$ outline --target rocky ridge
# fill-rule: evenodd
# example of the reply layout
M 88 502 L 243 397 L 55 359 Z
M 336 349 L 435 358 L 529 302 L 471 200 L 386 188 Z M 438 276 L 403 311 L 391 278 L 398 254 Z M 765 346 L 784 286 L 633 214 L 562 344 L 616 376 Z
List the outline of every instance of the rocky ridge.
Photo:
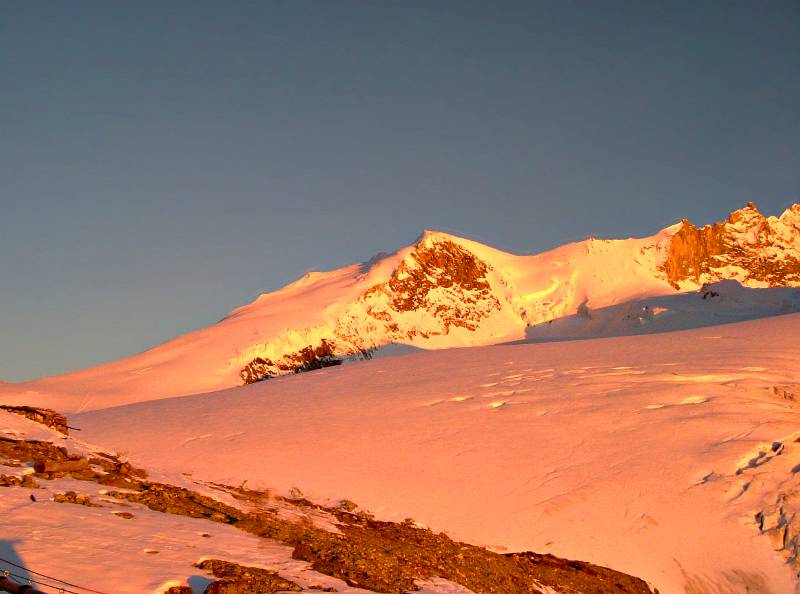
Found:
M 737 280 L 747 287 L 800 286 L 800 204 L 795 204 L 778 217 L 765 217 L 752 202 L 745 207 L 730 214 L 726 221 L 698 228 L 687 220 L 682 221 L 680 228 L 671 239 L 668 255 L 661 269 L 670 283 L 679 290 L 725 279 Z

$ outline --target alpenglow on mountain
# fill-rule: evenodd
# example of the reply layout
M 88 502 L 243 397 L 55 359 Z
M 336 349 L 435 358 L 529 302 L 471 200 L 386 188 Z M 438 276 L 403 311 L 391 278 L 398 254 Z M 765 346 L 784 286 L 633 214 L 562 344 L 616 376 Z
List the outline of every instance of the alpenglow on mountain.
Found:
M 132 357 L 90 369 L 1 388 L 5 396 L 30 391 L 72 401 L 83 409 L 92 409 L 111 394 L 117 403 L 217 390 L 295 372 L 335 365 L 349 358 L 369 358 L 373 352 L 392 343 L 427 349 L 487 345 L 523 339 L 535 328 L 567 316 L 590 317 L 591 311 L 679 292 L 695 292 L 706 284 L 730 279 L 750 288 L 800 286 L 800 204 L 795 204 L 778 217 L 764 217 L 752 203 L 732 213 L 725 222 L 699 228 L 685 220 L 646 238 L 615 240 L 588 239 L 535 255 L 512 255 L 464 238 L 428 230 L 412 245 L 370 261 L 327 272 L 313 272 L 283 288 L 236 309 L 217 324 L 180 337 Z M 650 317 L 661 312 L 649 309 Z

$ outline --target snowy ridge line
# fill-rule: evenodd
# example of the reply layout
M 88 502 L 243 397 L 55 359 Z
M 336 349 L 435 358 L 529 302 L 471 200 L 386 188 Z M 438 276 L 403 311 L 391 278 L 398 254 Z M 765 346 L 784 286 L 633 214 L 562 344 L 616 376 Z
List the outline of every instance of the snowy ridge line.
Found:
M 104 592 L 81 586 L 35 571 L 0 557 L 0 561 L 15 568 L 20 569 L 32 575 L 36 575 L 61 584 L 96 594 L 109 594 Z M 3 575 L 7 574 L 21 580 L 35 583 L 44 586 L 59 590 L 59 592 L 68 592 L 72 594 L 79 594 L 62 587 L 44 583 L 32 578 L 25 578 L 12 573 L 13 572 L 4 569 Z
M 749 290 L 800 286 L 800 203 L 778 217 L 765 217 L 751 204 L 711 227 L 695 228 L 687 221 L 667 227 L 648 237 L 621 239 L 590 238 L 535 255 L 513 255 L 464 238 L 437 231 L 427 231 L 415 243 L 386 256 L 322 273 L 312 273 L 277 291 L 262 294 L 251 303 L 237 308 L 216 324 L 172 340 L 131 357 L 94 368 L 18 384 L 0 384 L 0 402 L 23 405 L 34 403 L 67 413 L 92 410 L 136 402 L 217 391 L 278 376 L 319 369 L 356 360 L 383 357 L 396 347 L 430 350 L 483 346 L 528 339 L 531 333 L 550 336 L 563 319 L 576 316 L 589 335 L 609 334 L 608 324 L 584 323 L 594 312 L 635 302 L 693 294 L 708 283 L 736 282 Z M 736 318 L 773 315 L 782 305 L 770 305 L 767 314 L 751 315 L 738 305 L 732 288 L 722 299 L 708 301 L 721 304 L 687 316 L 674 316 L 663 308 L 629 313 L 625 319 L 607 321 L 627 332 L 649 332 L 651 326 L 667 330 L 720 322 L 716 309 L 737 308 Z M 792 299 L 783 313 L 798 311 Z

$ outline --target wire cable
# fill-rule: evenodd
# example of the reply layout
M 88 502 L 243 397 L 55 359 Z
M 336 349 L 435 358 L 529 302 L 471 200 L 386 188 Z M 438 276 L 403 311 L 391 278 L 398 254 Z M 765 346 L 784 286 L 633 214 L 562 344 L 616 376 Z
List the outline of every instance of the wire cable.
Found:
M 30 574 L 36 575 L 61 584 L 96 594 L 107 594 L 103 592 L 89 588 L 83 587 L 79 585 L 55 578 L 39 572 L 36 572 L 25 567 L 0 557 L 0 561 L 18 569 L 24 570 Z M 60 588 L 65 592 L 72 592 L 59 586 L 55 586 L 31 579 L 30 581 L 53 588 Z M 9 575 L 13 575 L 18 579 L 26 579 L 16 575 L 9 573 Z M 71 593 L 75 594 L 79 593 Z
M 35 584 L 41 587 L 51 588 L 58 591 L 58 594 L 79 594 L 79 593 L 66 589 L 62 586 L 49 584 L 19 575 L 6 570 L 4 570 L 1 575 L 4 577 L 12 577 L 21 582 L 21 585 L 31 585 Z

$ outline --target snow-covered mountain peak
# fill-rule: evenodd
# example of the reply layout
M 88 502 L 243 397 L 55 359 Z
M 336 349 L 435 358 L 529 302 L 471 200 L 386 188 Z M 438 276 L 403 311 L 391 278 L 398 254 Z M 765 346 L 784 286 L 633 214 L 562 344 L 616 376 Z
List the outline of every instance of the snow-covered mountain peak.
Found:
M 764 216 L 753 201 L 747 203 L 744 207 L 735 210 L 730 213 L 728 220 L 731 223 L 736 223 L 743 222 L 751 224 L 758 221 L 764 220 Z
M 430 243 L 438 241 L 452 241 L 459 242 L 462 238 L 443 231 L 432 229 L 424 229 L 414 242 L 414 245 L 425 243 Z
M 787 227 L 792 228 L 795 232 L 800 233 L 800 203 L 791 205 L 791 207 L 787 209 L 778 217 L 778 221 Z M 770 217 L 771 224 L 775 224 L 771 220 L 775 217 Z
M 408 249 L 413 250 L 429 250 L 438 245 L 454 245 L 463 250 L 472 254 L 489 264 L 499 260 L 503 260 L 513 255 L 490 246 L 468 238 L 443 231 L 433 230 L 425 230 Z
M 92 400 L 110 397 L 127 401 L 201 392 L 254 382 L 274 376 L 339 364 L 349 358 L 369 358 L 376 350 L 393 343 L 428 349 L 486 345 L 526 338 L 529 328 L 574 314 L 701 288 L 703 284 L 731 278 L 748 287 L 800 286 L 800 205 L 795 205 L 778 217 L 765 217 L 751 204 L 734 212 L 723 222 L 698 228 L 685 220 L 648 237 L 618 240 L 590 238 L 535 255 L 513 255 L 469 239 L 428 229 L 413 243 L 390 254 L 380 254 L 365 262 L 325 272 L 310 272 L 294 282 L 234 310 L 219 323 L 181 337 L 133 357 L 91 369 L 28 383 L 21 391 L 18 385 L 0 386 L 2 393 L 33 390 L 76 396 L 81 407 L 93 408 Z M 91 396 L 83 388 L 91 383 Z

